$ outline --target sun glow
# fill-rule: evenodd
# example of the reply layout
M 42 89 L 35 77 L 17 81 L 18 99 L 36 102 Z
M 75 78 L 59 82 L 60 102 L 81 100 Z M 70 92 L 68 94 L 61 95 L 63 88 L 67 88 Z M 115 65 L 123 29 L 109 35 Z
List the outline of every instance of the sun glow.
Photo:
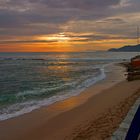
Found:
M 70 37 L 66 36 L 65 33 L 58 33 L 60 34 L 56 34 L 45 36 L 41 36 L 37 39 L 41 40 L 52 41 L 62 42 L 65 42 L 70 40 Z

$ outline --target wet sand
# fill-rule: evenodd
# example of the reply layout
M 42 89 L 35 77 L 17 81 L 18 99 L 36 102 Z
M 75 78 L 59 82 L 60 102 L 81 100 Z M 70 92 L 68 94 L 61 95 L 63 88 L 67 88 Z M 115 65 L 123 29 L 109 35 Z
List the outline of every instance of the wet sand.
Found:
M 125 69 L 119 66 L 111 66 L 112 68 L 106 69 L 107 77 L 106 79 L 90 87 L 85 90 L 78 96 L 70 98 L 60 102 L 58 102 L 48 107 L 43 107 L 37 110 L 35 110 L 30 113 L 11 119 L 0 122 L 0 140 L 68 140 L 91 140 L 103 140 L 109 137 L 112 133 L 118 126 L 129 110 L 130 106 L 132 106 L 136 99 L 139 97 L 140 81 L 126 82 L 124 75 Z

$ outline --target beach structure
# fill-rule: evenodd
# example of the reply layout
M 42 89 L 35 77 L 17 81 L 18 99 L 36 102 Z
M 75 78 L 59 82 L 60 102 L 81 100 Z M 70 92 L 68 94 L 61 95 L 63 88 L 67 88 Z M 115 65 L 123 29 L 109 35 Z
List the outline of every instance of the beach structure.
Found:
M 139 120 L 140 116 L 140 106 L 139 106 L 135 115 L 133 119 L 130 127 L 126 136 L 125 140 L 140 140 L 140 136 L 139 138 L 140 132 L 140 128 L 139 123 L 140 125 L 140 118 Z
M 140 136 L 140 126 L 139 128 L 140 120 L 140 98 L 138 98 L 134 104 L 130 109 L 126 116 L 122 122 L 119 126 L 119 127 L 113 134 L 111 140 L 140 140 L 139 137 L 140 139 L 139 134 Z
M 128 72 L 127 76 L 127 80 L 129 81 L 136 80 L 140 79 L 140 55 L 137 56 L 131 59 L 131 61 L 128 65 L 128 69 L 127 72 Z
M 131 65 L 135 68 L 140 68 L 140 55 L 137 56 L 131 59 Z

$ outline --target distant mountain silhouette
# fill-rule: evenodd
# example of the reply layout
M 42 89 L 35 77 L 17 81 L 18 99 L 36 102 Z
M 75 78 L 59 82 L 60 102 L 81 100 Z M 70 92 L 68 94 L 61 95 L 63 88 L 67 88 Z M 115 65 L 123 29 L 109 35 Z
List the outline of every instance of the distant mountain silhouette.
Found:
M 116 52 L 140 52 L 140 44 L 136 45 L 130 45 L 119 48 L 112 48 L 107 51 Z

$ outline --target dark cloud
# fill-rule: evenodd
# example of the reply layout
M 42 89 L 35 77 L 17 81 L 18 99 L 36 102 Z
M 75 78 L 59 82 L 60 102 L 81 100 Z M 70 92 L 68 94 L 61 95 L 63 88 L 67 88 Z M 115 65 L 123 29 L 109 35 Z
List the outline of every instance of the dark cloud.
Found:
M 17 27 L 17 28 L 21 26 L 24 26 L 22 25 L 26 23 L 25 20 L 21 17 L 15 12 L 11 12 L 4 10 L 0 10 L 0 28 L 10 28 Z
M 28 43 L 26 44 L 31 43 L 50 43 L 59 42 L 56 40 L 51 40 L 53 41 L 49 40 L 18 40 L 16 41 L 17 40 L 13 41 L 6 40 L 8 41 L 0 41 L 0 44 L 13 44 L 11 43 L 15 44 L 19 44 L 17 43 L 22 44 L 20 43 L 24 44 L 23 43 L 25 44 Z
M 126 31 L 126 27 L 130 27 L 129 23 L 124 19 L 128 17 L 120 17 L 124 14 L 134 13 L 139 11 L 140 1 L 138 0 L 127 0 L 129 1 L 123 0 L 0 0 L 0 35 L 11 36 L 27 36 L 49 34 L 61 32 L 66 31 L 68 32 L 93 31 L 113 34 L 116 33 L 118 34 L 119 32 L 123 34 L 122 28 Z M 85 38 L 92 39 L 100 39 L 100 36 L 96 36 L 88 37 Z M 74 21 L 74 24 L 77 24 L 75 28 L 72 27 L 76 25 L 69 25 L 70 21 Z M 80 27 L 79 21 L 85 22 L 85 24 Z M 88 25 L 85 21 L 91 21 L 92 24 Z M 138 21 L 132 20 L 131 23 L 135 24 Z M 101 39 L 106 37 L 107 36 L 102 36 Z
M 40 2 L 45 3 L 48 7 L 59 8 L 73 8 L 86 9 L 98 7 L 98 8 L 103 7 L 107 7 L 109 6 L 118 4 L 120 1 L 121 0 L 40 0 Z
M 25 1 L 19 0 L 10 0 L 6 1 L 4 0 L 0 0 L 0 2 L 3 6 L 3 8 L 10 7 L 11 5 L 11 8 L 14 7 L 18 9 L 18 8 L 22 8 L 20 9 L 22 10 L 26 9 L 25 10 L 29 8 L 31 8 L 37 4 L 38 5 L 44 5 L 50 8 L 76 8 L 83 9 L 99 7 L 99 8 L 102 7 L 106 7 L 118 4 L 120 3 L 120 0 L 23 0 Z
M 95 23 L 100 23 L 105 24 L 105 23 L 118 24 L 123 24 L 127 22 L 123 19 L 119 18 L 107 18 L 107 19 L 100 21 L 99 21 Z
M 124 35 L 120 36 L 114 35 L 114 36 L 107 34 L 101 34 L 97 35 L 93 33 L 94 34 L 84 35 L 78 35 L 80 36 L 76 35 L 75 36 L 73 35 L 68 36 L 74 39 L 72 40 L 78 41 L 76 40 L 83 41 L 95 41 L 106 40 L 111 39 L 115 40 L 122 39 L 132 39 L 132 37 L 128 36 L 122 36 Z
M 128 39 L 135 39 L 135 37 L 127 36 L 122 36 L 124 35 L 120 36 L 114 35 L 112 36 L 108 34 L 109 35 L 105 34 L 101 34 L 97 35 L 93 33 L 94 34 L 80 35 L 81 34 L 77 35 L 66 34 L 66 37 L 68 37 L 71 39 L 67 41 L 70 42 L 87 42 L 94 41 L 92 42 L 97 41 L 108 40 L 112 39 L 111 40 Z M 23 40 L 6 40 L 2 41 L 1 39 L 0 43 L 1 45 L 8 44 L 23 44 L 38 43 L 54 43 L 59 42 L 59 39 L 47 40 L 47 37 L 46 40 L 25 40 L 27 39 Z

